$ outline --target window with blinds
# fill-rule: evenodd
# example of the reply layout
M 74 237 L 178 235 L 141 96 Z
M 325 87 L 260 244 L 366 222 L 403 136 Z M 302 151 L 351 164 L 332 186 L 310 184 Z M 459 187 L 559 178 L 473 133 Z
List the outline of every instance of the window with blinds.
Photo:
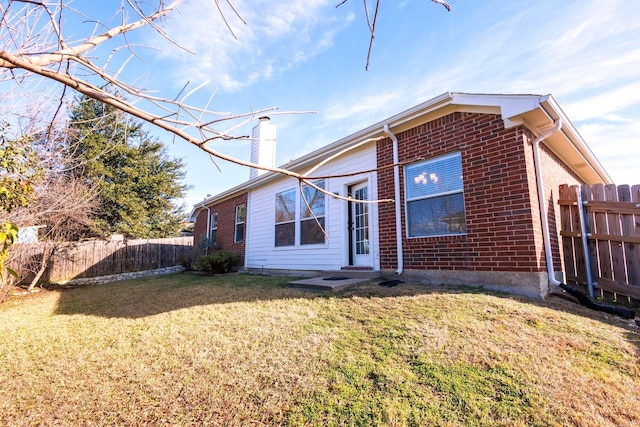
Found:
M 409 237 L 421 237 L 466 234 L 461 154 L 457 152 L 405 166 L 405 187 L 406 195 L 407 231 Z

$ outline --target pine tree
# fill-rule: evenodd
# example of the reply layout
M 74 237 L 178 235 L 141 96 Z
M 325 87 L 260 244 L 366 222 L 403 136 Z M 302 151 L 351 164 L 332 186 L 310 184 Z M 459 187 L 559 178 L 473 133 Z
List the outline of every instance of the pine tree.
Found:
M 152 138 L 143 130 L 142 125 L 116 109 L 93 99 L 82 97 L 77 102 L 70 115 L 69 149 L 77 164 L 72 172 L 89 183 L 98 185 L 99 190 L 100 208 L 94 219 L 95 232 L 104 235 L 116 233 L 135 238 L 152 238 L 176 236 L 184 215 L 181 208 L 175 207 L 174 202 L 183 196 L 187 188 L 181 181 L 185 175 L 183 162 L 179 159 L 169 157 L 162 143 Z

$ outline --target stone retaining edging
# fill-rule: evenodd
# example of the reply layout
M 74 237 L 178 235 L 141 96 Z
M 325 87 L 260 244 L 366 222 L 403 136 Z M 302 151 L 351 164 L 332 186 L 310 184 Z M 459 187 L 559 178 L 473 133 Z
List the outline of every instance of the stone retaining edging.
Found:
M 112 282 L 161 275 L 182 272 L 186 270 L 186 268 L 182 266 L 172 266 L 158 269 L 125 273 L 88 278 L 80 278 L 58 283 L 68 285 L 100 284 L 108 283 Z

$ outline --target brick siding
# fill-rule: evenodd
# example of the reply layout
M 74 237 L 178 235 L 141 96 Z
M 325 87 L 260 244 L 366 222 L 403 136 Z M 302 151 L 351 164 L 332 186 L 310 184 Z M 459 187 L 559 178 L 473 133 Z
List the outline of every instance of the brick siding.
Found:
M 246 223 L 245 221 L 244 238 L 243 242 L 235 242 L 235 222 L 236 206 L 244 204 L 246 207 L 247 201 L 247 192 L 234 197 L 209 206 L 210 210 L 205 209 L 201 209 L 197 217 L 194 229 L 194 247 L 198 248 L 202 245 L 207 235 L 207 214 L 218 213 L 216 245 L 221 249 L 233 252 L 244 260 L 246 233 Z
M 467 231 L 466 235 L 414 238 L 403 238 L 404 268 L 420 270 L 451 270 L 537 272 L 545 270 L 544 256 L 538 207 L 530 132 L 524 127 L 505 128 L 500 115 L 456 112 L 397 134 L 400 163 L 418 161 L 457 151 L 461 152 Z M 395 227 L 395 207 L 391 204 L 383 204 L 379 207 L 380 237 L 380 261 L 382 269 L 394 269 L 397 265 Z M 543 150 L 542 161 L 546 189 L 552 202 L 557 192 L 557 183 L 577 181 L 569 169 L 547 150 Z M 379 198 L 394 198 L 393 169 L 384 169 L 378 173 Z M 390 138 L 377 142 L 377 154 L 378 168 L 393 163 L 392 144 Z M 403 168 L 400 168 L 403 237 L 406 235 Z M 555 234 L 555 220 L 554 203 L 550 202 L 552 222 L 552 233 Z M 558 255 L 559 247 L 555 238 L 554 253 Z

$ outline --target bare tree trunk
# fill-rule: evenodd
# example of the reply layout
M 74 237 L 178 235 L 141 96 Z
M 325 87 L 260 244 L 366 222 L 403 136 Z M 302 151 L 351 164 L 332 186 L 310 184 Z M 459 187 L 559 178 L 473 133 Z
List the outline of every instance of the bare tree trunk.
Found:
M 49 249 L 45 247 L 40 265 L 40 269 L 39 270 L 31 282 L 27 290 L 28 292 L 32 292 L 35 287 L 46 270 L 49 266 L 50 260 L 52 259 L 56 249 L 56 245 L 49 250 Z

